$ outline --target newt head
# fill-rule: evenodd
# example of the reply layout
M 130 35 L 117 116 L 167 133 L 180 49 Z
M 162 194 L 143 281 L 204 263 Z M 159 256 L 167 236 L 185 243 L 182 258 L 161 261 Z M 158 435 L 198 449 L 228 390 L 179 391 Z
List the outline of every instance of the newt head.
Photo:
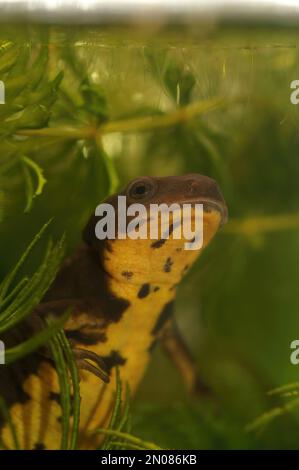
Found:
M 97 224 L 103 217 L 92 216 L 84 232 L 84 239 L 98 254 L 104 270 L 120 281 L 134 284 L 152 283 L 173 285 L 179 282 L 205 246 L 209 243 L 218 230 L 227 220 L 227 208 L 223 197 L 216 182 L 211 178 L 197 174 L 190 174 L 182 176 L 156 177 L 140 177 L 130 182 L 125 189 L 107 199 L 105 203 L 112 206 L 115 214 L 115 239 L 99 240 L 96 235 Z M 202 204 L 202 231 L 203 239 L 198 249 L 188 249 L 197 235 L 198 219 L 196 209 L 196 204 Z M 187 215 L 190 232 L 194 235 L 187 239 L 184 235 Z M 139 222 L 136 226 L 137 204 L 143 204 L 143 214 L 139 213 Z M 158 220 L 158 235 L 153 239 L 153 222 L 156 226 Z M 124 227 L 124 219 L 127 236 L 123 239 L 123 231 L 120 227 L 120 218 L 122 227 Z M 170 236 L 165 237 L 164 229 L 166 220 Z M 135 230 L 143 237 L 133 239 Z M 168 207 L 168 220 L 162 217 Z M 189 212 L 183 213 L 183 208 L 189 205 Z M 159 207 L 158 212 L 153 212 L 153 206 Z M 105 226 L 107 229 L 107 213 L 105 213 Z M 121 206 L 119 196 L 124 196 Z

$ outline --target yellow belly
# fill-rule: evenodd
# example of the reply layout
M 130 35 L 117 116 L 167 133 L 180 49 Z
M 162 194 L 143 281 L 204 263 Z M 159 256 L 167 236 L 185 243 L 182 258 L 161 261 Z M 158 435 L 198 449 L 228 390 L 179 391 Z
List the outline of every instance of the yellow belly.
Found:
M 89 346 L 77 344 L 78 347 L 85 348 L 101 356 L 108 356 L 113 351 L 119 351 L 126 362 L 119 367 L 121 381 L 123 385 L 128 384 L 132 394 L 134 394 L 139 383 L 143 376 L 150 358 L 149 348 L 153 341 L 152 331 L 165 301 L 169 299 L 169 292 L 162 289 L 157 295 L 155 305 L 157 313 L 153 314 L 153 304 L 139 299 L 127 309 L 120 322 L 110 324 L 106 333 L 108 341 Z M 47 449 L 59 449 L 61 441 L 61 417 L 62 411 L 58 400 L 49 399 L 50 395 L 59 394 L 59 384 L 55 369 L 47 362 L 42 362 L 37 373 L 29 376 L 23 384 L 23 389 L 31 398 L 25 403 L 21 404 L 17 403 L 12 406 L 10 411 L 16 430 L 21 449 L 31 449 L 43 447 Z M 104 384 L 99 378 L 87 371 L 80 371 L 80 389 L 81 401 L 79 435 L 79 449 L 95 448 L 100 444 L 102 437 L 92 432 L 99 427 L 104 427 L 108 425 L 115 400 L 116 384 L 116 370 L 112 367 L 109 384 Z M 14 444 L 9 426 L 5 425 L 2 431 L 2 439 L 6 447 L 14 449 Z

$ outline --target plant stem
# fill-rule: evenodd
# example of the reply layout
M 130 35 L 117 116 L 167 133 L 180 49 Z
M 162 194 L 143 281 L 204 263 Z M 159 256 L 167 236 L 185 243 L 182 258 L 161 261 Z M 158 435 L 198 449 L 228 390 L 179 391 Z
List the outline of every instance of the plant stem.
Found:
M 295 213 L 291 214 L 286 214 L 268 215 L 257 217 L 250 217 L 242 219 L 232 219 L 224 229 L 222 233 L 228 234 L 232 234 L 253 235 L 261 233 L 271 232 L 284 230 L 295 229 L 299 229 L 299 213 Z
M 15 132 L 16 135 L 31 137 L 31 136 L 42 137 L 59 137 L 63 139 L 72 139 L 76 140 L 92 138 L 95 133 L 95 129 L 91 127 L 89 128 L 80 128 L 65 126 L 59 127 L 53 127 L 37 129 L 21 129 Z
M 168 114 L 155 116 L 148 116 L 118 121 L 112 121 L 107 123 L 100 127 L 97 132 L 101 135 L 109 133 L 120 132 L 125 132 L 146 131 L 158 128 L 158 129 L 171 126 L 188 121 L 195 117 L 212 111 L 220 108 L 226 105 L 229 102 L 223 98 L 214 98 L 212 99 L 193 103 L 184 107 L 180 108 L 173 112 Z
M 163 115 L 156 115 L 113 121 L 103 124 L 97 128 L 91 127 L 78 128 L 66 126 L 37 129 L 23 129 L 16 131 L 17 135 L 27 136 L 50 137 L 60 137 L 64 139 L 83 139 L 98 138 L 102 135 L 119 132 L 127 132 L 146 131 L 154 129 L 158 129 L 172 126 L 184 122 L 186 122 L 197 116 L 213 111 L 227 105 L 229 100 L 217 97 L 211 99 L 193 103 L 184 107 L 178 109 L 171 113 Z
M 113 437 L 117 437 L 126 440 L 128 443 L 136 445 L 149 450 L 160 450 L 162 449 L 155 444 L 150 442 L 145 441 L 130 434 L 110 429 L 104 429 L 100 428 L 95 431 L 95 433 L 100 433 L 113 436 Z

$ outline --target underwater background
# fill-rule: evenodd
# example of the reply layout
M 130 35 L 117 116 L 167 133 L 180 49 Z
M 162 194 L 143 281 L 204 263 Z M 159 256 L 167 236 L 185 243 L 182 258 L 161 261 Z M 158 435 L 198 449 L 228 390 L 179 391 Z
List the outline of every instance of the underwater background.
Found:
M 0 25 L 0 79 L 5 85 L 5 104 L 0 105 L 0 280 L 13 269 L 24 250 L 46 222 L 53 219 L 44 235 L 21 269 L 33 274 L 41 262 L 49 235 L 56 241 L 65 233 L 66 253 L 71 253 L 80 241 L 83 228 L 94 208 L 107 196 L 136 176 L 147 175 L 161 176 L 200 173 L 217 179 L 229 209 L 229 220 L 187 275 L 178 290 L 176 317 L 179 327 L 196 358 L 203 378 L 213 390 L 215 400 L 195 399 L 188 396 L 176 371 L 158 347 L 136 397 L 131 400 L 131 433 L 167 449 L 269 449 L 299 448 L 298 382 L 299 368 L 290 363 L 290 342 L 299 337 L 299 107 L 290 102 L 291 82 L 299 78 L 299 34 L 295 28 L 254 27 L 187 28 L 172 26 L 163 28 L 69 27 L 26 25 Z M 273 393 L 269 392 L 288 383 L 293 385 Z

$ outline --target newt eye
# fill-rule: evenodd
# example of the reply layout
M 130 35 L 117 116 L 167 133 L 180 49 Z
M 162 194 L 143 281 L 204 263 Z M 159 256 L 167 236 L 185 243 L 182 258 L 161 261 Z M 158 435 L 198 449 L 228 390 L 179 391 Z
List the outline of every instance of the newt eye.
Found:
M 154 189 L 154 184 L 149 180 L 142 179 L 134 182 L 129 189 L 129 196 L 132 198 L 137 199 L 141 199 L 146 197 L 153 193 Z

